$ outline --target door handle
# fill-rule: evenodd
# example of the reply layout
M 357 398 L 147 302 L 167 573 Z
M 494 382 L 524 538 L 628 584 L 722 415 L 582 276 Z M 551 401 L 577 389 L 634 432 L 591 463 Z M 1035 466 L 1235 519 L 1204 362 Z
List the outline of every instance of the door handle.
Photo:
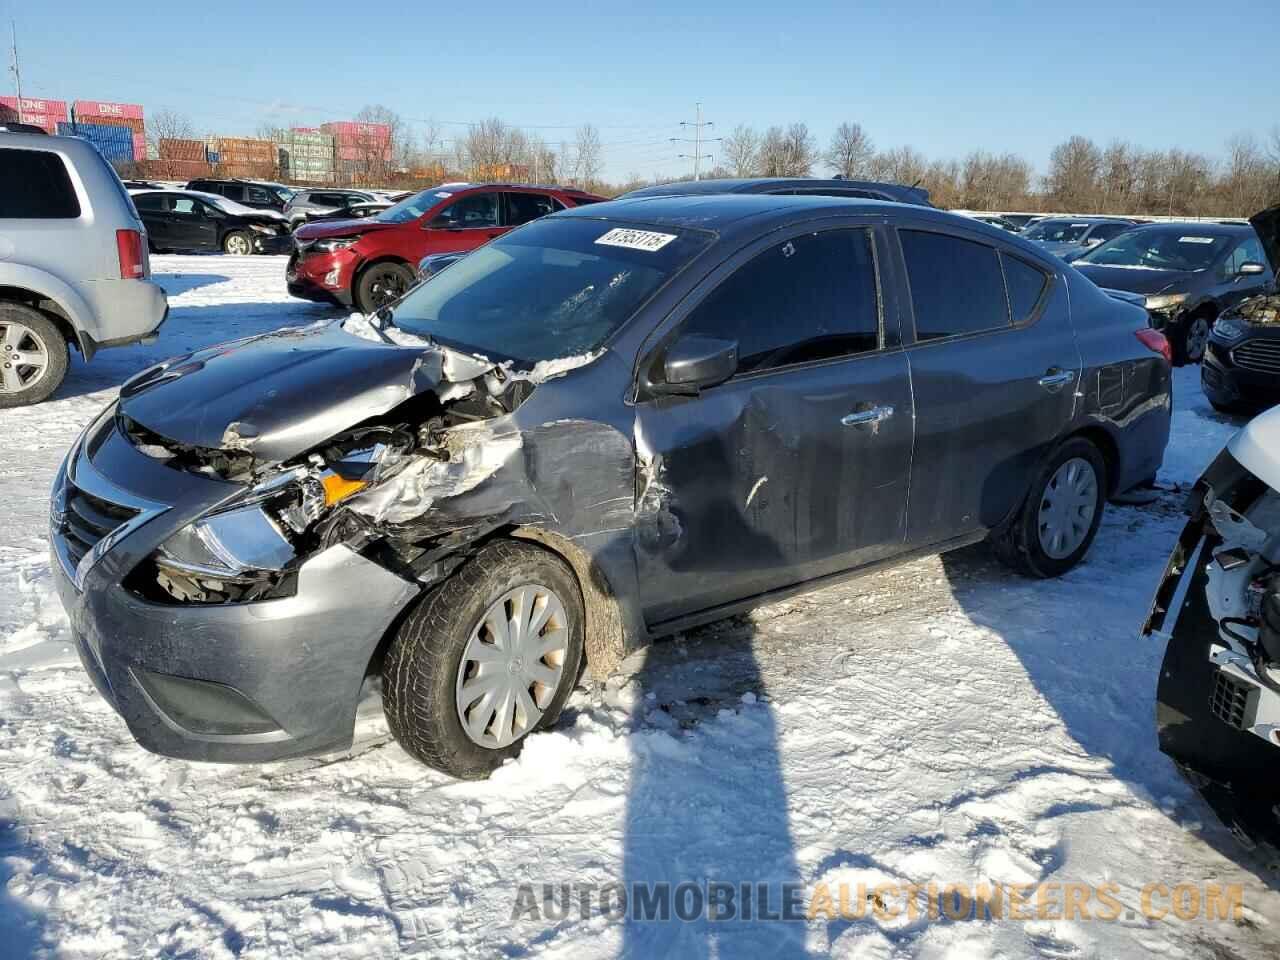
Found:
M 1073 382 L 1075 378 L 1075 372 L 1071 370 L 1059 370 L 1056 368 L 1051 368 L 1047 373 L 1038 380 L 1039 384 L 1043 387 L 1051 391 L 1064 385 Z
M 879 423 L 893 416 L 895 409 L 891 406 L 875 406 L 850 413 L 840 419 L 843 426 L 855 426 Z

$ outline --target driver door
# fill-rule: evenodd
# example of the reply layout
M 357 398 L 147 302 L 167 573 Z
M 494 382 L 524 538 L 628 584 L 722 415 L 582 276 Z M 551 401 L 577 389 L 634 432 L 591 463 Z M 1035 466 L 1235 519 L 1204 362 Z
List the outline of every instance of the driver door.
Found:
M 483 191 L 463 195 L 441 210 L 429 221 L 424 232 L 424 244 L 417 256 L 424 256 L 429 253 L 468 252 L 505 232 L 501 222 L 501 194 L 496 191 Z
M 688 336 L 738 342 L 738 370 L 729 380 L 690 396 L 656 396 L 636 404 L 638 570 L 646 619 L 656 625 L 877 560 L 903 549 L 914 414 L 906 359 L 899 345 L 892 283 L 881 296 L 876 251 L 884 243 L 879 229 L 860 226 L 771 236 L 719 270 L 701 298 L 641 366 L 662 366 L 666 348 Z

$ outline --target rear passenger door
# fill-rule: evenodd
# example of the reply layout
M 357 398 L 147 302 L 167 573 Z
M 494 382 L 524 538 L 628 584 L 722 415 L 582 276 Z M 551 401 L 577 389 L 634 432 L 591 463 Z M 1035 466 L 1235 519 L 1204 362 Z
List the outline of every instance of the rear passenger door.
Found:
M 907 362 L 899 343 L 894 285 L 878 281 L 877 260 L 886 236 L 880 228 L 853 226 L 777 233 L 740 252 L 709 277 L 669 323 L 641 365 L 644 370 L 659 370 L 667 348 L 686 335 L 736 341 L 740 360 L 735 376 L 692 397 L 655 396 L 636 403 L 636 444 L 639 457 L 637 555 L 645 615 L 653 625 L 877 560 L 903 549 L 913 421 Z
M 976 234 L 923 223 L 898 229 L 913 323 L 908 354 L 915 400 L 916 424 L 907 539 L 912 546 L 923 546 L 981 532 L 998 524 L 1020 504 L 1036 469 L 1072 419 L 1081 366 L 1064 284 L 1056 272 Z

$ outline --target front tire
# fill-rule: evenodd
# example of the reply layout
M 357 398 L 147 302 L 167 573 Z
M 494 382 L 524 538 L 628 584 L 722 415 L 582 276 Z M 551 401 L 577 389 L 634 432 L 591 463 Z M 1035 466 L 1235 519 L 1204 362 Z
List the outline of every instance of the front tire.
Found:
M 1173 348 L 1175 366 L 1199 363 L 1203 359 L 1213 321 L 1207 314 L 1189 316 L 1180 326 L 1176 335 L 1170 338 Z
M 238 230 L 227 233 L 223 240 L 223 251 L 227 254 L 237 256 L 245 256 L 253 254 L 253 239 L 247 232 Z
M 360 274 L 356 284 L 355 301 L 357 307 L 362 313 L 370 314 L 402 297 L 414 283 L 414 274 L 406 265 L 394 262 L 375 263 Z
M 580 589 L 572 570 L 552 552 L 529 544 L 500 539 L 486 546 L 440 586 L 425 596 L 399 628 L 384 659 L 382 672 L 384 712 L 393 735 L 407 752 L 427 765 L 457 778 L 482 780 L 507 759 L 518 755 L 528 734 L 553 725 L 576 682 L 583 655 L 585 619 Z
M 0 408 L 10 408 L 38 403 L 49 397 L 65 378 L 69 360 L 67 342 L 54 323 L 36 309 L 15 303 L 0 303 Z
M 1075 437 L 1061 444 L 1040 468 L 1019 511 L 1006 526 L 991 537 L 999 559 L 1013 569 L 1030 577 L 1049 578 L 1060 576 L 1077 565 L 1087 552 L 1097 532 L 1105 505 L 1107 485 L 1106 463 L 1096 446 L 1085 438 Z

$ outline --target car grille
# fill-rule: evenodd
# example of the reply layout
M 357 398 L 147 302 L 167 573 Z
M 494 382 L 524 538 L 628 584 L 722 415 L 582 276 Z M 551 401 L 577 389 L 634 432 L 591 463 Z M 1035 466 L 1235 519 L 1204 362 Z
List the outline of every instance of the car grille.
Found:
M 68 558 L 76 568 L 82 559 L 109 534 L 138 516 L 140 511 L 133 508 L 109 502 L 88 493 L 68 481 L 65 488 L 65 508 L 56 532 L 61 535 Z
M 1234 348 L 1231 355 L 1236 364 L 1245 370 L 1271 374 L 1280 374 L 1280 340 L 1250 340 Z
M 1215 674 L 1213 690 L 1210 699 L 1210 711 L 1219 719 L 1230 726 L 1240 730 L 1246 730 L 1251 724 L 1251 710 L 1252 702 L 1257 696 L 1257 688 L 1239 681 L 1220 671 Z

